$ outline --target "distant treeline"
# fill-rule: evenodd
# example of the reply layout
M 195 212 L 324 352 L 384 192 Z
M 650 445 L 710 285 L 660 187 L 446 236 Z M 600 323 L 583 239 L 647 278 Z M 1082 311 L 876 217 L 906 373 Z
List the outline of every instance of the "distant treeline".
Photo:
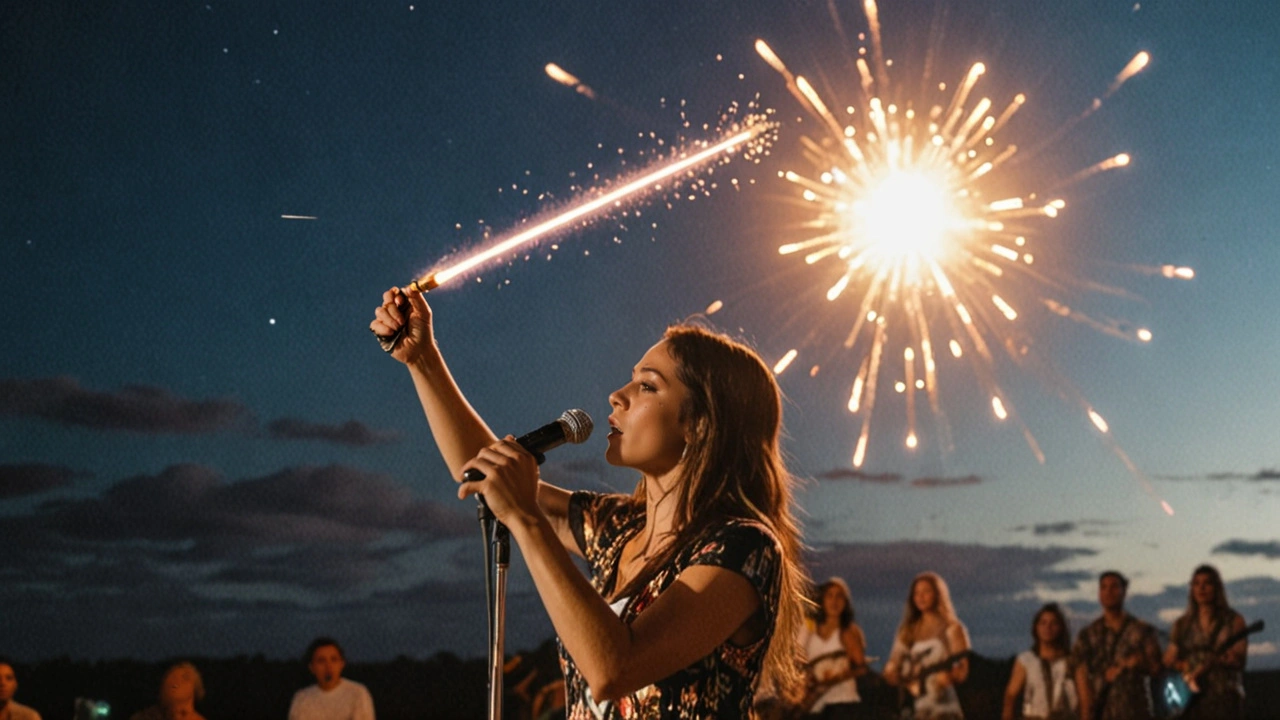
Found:
M 344 675 L 364 683 L 373 695 L 378 720 L 475 720 L 486 716 L 486 662 L 481 658 L 464 660 L 447 652 L 423 660 L 401 657 L 382 663 L 350 662 Z M 45 720 L 71 720 L 77 697 L 109 702 L 111 720 L 127 720 L 134 713 L 154 703 L 161 676 L 169 663 L 120 660 L 89 662 L 63 658 L 31 664 L 16 663 L 19 685 L 18 700 L 37 709 Z M 285 720 L 293 692 L 315 682 L 300 660 L 270 660 L 260 656 L 227 658 L 189 658 L 203 675 L 207 696 L 197 707 L 209 720 Z M 1003 691 L 1014 659 L 995 660 L 976 655 L 971 659 L 969 679 L 957 689 L 968 720 L 999 719 Z M 528 710 L 525 699 L 543 685 L 559 677 L 554 644 L 550 641 L 523 655 L 520 663 L 508 662 L 506 718 L 525 720 Z M 1280 704 L 1280 670 L 1246 672 L 1246 719 L 1274 719 Z M 879 717 L 897 718 L 898 691 L 883 684 L 874 673 L 859 680 L 864 700 L 877 708 Z

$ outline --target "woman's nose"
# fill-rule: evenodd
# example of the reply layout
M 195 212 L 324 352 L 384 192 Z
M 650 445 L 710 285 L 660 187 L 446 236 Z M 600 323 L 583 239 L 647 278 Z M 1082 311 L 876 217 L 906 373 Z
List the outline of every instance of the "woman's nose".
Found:
M 614 408 L 622 407 L 623 403 L 622 394 L 623 388 L 614 391 L 609 394 L 608 399 L 610 406 Z

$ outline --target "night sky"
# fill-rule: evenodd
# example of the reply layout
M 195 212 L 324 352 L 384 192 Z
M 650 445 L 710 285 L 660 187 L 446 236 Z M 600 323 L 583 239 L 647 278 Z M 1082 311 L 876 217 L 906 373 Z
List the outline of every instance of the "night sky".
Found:
M 462 387 L 496 432 L 520 434 L 578 406 L 604 421 L 608 396 L 667 325 L 723 302 L 711 323 L 752 343 L 770 363 L 797 347 L 802 357 L 778 378 L 786 395 L 787 455 L 795 473 L 815 577 L 845 576 L 874 656 L 885 657 L 912 576 L 929 568 L 945 576 L 979 653 L 1005 657 L 1026 646 L 1033 609 L 1051 599 L 1067 603 L 1073 631 L 1097 614 L 1095 575 L 1113 567 L 1131 576 L 1130 608 L 1165 629 L 1182 610 L 1192 567 L 1208 561 L 1222 569 L 1234 607 L 1273 626 L 1250 645 L 1252 667 L 1280 667 L 1280 431 L 1277 228 L 1280 224 L 1280 14 L 1271 2 L 945 2 L 882 0 L 881 18 L 895 82 L 921 86 L 920 59 L 933 48 L 934 78 L 954 83 L 979 59 L 989 68 L 977 92 L 1001 102 L 1022 91 L 1029 101 L 1001 137 L 1031 150 L 1014 175 L 1049 181 L 1124 151 L 1133 164 L 1069 187 L 1066 210 L 1037 234 L 1064 271 L 1129 293 L 1079 293 L 1080 309 L 1152 329 L 1151 343 L 1128 343 L 1041 311 L 1018 320 L 1041 354 L 1108 420 L 1112 438 L 1151 484 L 1149 493 L 1081 412 L 1040 375 L 1001 361 L 996 376 L 1047 457 L 1038 464 L 1015 423 L 997 421 L 963 363 L 941 368 L 942 400 L 956 446 L 943 450 L 926 411 L 918 450 L 901 449 L 901 397 L 882 393 L 866 464 L 855 472 L 850 455 L 862 420 L 844 408 L 858 360 L 840 351 L 852 310 L 821 298 L 838 271 L 777 254 L 805 219 L 796 188 L 777 174 L 804 166 L 799 139 L 817 128 L 752 46 L 761 37 L 840 108 L 858 98 L 853 60 L 866 22 L 855 2 L 816 1 L 543 3 L 87 2 L 18 0 L 0 12 L 0 653 L 20 658 L 263 654 L 292 658 L 318 633 L 340 637 L 354 660 L 484 652 L 482 557 L 472 504 L 455 499 L 404 369 L 381 352 L 366 328 L 382 293 L 452 253 L 465 252 L 687 142 L 714 137 L 722 114 L 756 101 L 780 124 L 767 156 L 718 165 L 703 186 L 650 197 L 432 292 L 438 339 Z M 635 474 L 606 466 L 602 438 L 552 454 L 543 477 L 570 487 L 630 491 Z M 518 558 L 511 576 L 508 648 L 530 648 L 552 633 Z M 1140 50 L 1153 62 L 1090 116 L 1056 137 Z M 545 64 L 555 62 L 595 89 L 594 100 L 548 78 Z M 1134 269 L 1168 264 L 1195 267 L 1194 281 L 1170 281 Z

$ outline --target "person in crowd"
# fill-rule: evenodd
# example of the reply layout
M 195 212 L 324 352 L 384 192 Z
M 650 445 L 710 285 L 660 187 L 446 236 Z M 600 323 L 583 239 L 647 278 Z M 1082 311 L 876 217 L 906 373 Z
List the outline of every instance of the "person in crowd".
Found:
M 312 641 L 307 650 L 305 658 L 309 670 L 316 679 L 316 684 L 297 691 L 293 697 L 287 720 L 374 720 L 375 716 L 371 695 L 363 684 L 341 677 L 345 666 L 345 654 L 336 640 L 328 637 L 319 637 Z
M 205 691 L 201 675 L 192 663 L 183 660 L 168 667 L 162 678 L 157 704 L 134 714 L 130 720 L 205 720 L 195 707 L 195 703 L 203 699 L 205 695 Z
M 14 698 L 18 687 L 15 670 L 12 663 L 6 658 L 0 656 L 0 720 L 40 720 L 40 715 L 33 709 L 17 702 Z
M 907 689 L 913 697 L 914 717 L 918 720 L 962 720 L 963 713 L 955 686 L 967 678 L 969 669 L 968 658 L 971 648 L 967 630 L 956 616 L 946 582 L 935 572 L 923 572 L 913 580 L 884 674 L 885 682 Z
M 807 714 L 833 720 L 845 720 L 858 717 L 859 697 L 856 678 L 866 673 L 865 638 L 861 629 L 857 624 L 849 590 L 845 582 L 836 576 L 817 586 L 814 617 L 811 625 L 807 624 L 802 636 L 801 644 L 806 658 L 809 686 L 801 703 L 802 709 L 807 705 Z
M 1120 572 L 1109 570 L 1099 576 L 1098 598 L 1104 614 L 1080 631 L 1072 651 L 1083 720 L 1137 720 L 1152 716 L 1148 679 L 1160 668 L 1160 649 L 1154 628 L 1125 611 L 1124 605 L 1129 581 Z
M 1247 642 L 1244 635 L 1245 622 L 1242 616 L 1230 607 L 1221 576 L 1216 568 L 1206 564 L 1195 568 L 1190 583 L 1187 610 L 1175 621 L 1163 660 L 1165 666 L 1183 674 L 1190 689 L 1196 694 L 1182 715 L 1189 720 L 1237 720 L 1243 716 L 1243 676 L 1247 655 Z
M 1075 677 L 1070 664 L 1070 634 L 1066 618 L 1057 603 L 1050 603 L 1041 607 L 1034 616 L 1031 628 L 1032 648 L 1016 656 L 1010 679 L 1005 691 L 1001 720 L 1013 720 L 1015 716 L 1015 705 L 1020 695 L 1023 701 L 1022 717 L 1028 720 L 1076 720 L 1079 716 L 1079 701 Z
M 417 288 L 387 290 L 370 326 L 383 339 L 405 331 L 391 353 L 408 367 L 437 446 L 456 481 L 470 468 L 484 474 L 484 480 L 462 484 L 458 497 L 481 494 L 518 545 L 561 643 L 569 720 L 637 718 L 747 717 L 762 665 L 787 687 L 798 680 L 796 641 L 803 622 L 806 581 L 799 561 L 800 535 L 791 510 L 791 479 L 780 456 L 781 396 L 772 373 L 755 352 L 725 336 L 694 325 L 674 325 L 641 358 L 622 387 L 610 393 L 606 461 L 638 472 L 636 491 L 628 495 L 568 491 L 540 481 L 536 460 L 509 435 L 499 440 L 465 399 L 449 372 L 433 335 L 430 308 Z M 577 569 L 571 555 L 585 558 L 590 580 Z

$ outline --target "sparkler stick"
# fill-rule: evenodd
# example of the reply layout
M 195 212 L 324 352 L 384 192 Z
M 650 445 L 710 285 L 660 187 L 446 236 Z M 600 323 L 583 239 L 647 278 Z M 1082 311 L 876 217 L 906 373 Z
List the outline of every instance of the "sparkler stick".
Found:
M 692 155 L 676 158 L 642 174 L 618 187 L 593 199 L 581 202 L 556 215 L 449 266 L 429 271 L 411 282 L 410 286 L 421 292 L 428 292 L 490 260 L 537 240 L 634 196 L 660 189 L 663 182 L 686 171 L 691 170 L 760 136 L 772 127 L 769 123 L 756 122 Z M 406 328 L 402 327 L 394 336 L 377 336 L 385 352 L 393 351 Z

